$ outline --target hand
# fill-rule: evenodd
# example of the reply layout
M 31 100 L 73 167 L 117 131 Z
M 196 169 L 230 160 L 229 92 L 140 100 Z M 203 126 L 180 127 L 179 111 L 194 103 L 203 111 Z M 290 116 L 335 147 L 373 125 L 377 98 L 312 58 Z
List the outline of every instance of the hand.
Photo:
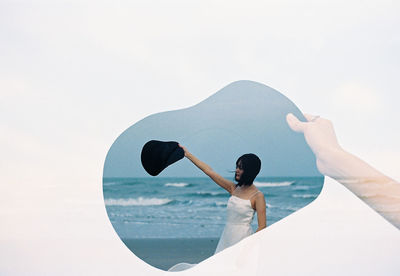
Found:
M 304 114 L 308 122 L 301 122 L 292 114 L 288 114 L 286 118 L 287 122 L 291 129 L 297 132 L 303 133 L 306 141 L 315 155 L 318 169 L 321 173 L 335 179 L 351 191 L 372 208 L 394 225 L 400 229 L 400 205 L 396 203 L 400 200 L 400 183 L 388 177 L 371 166 L 367 163 L 356 156 L 342 149 L 338 144 L 332 123 L 328 120 L 315 116 Z
M 181 147 L 184 151 L 184 155 L 186 158 L 189 154 L 189 152 L 186 147 L 182 146 L 183 145 L 178 144 L 180 148 Z
M 303 114 L 309 122 L 302 122 L 290 112 L 286 117 L 287 123 L 292 130 L 298 132 L 303 133 L 307 143 L 317 158 L 317 167 L 322 174 L 332 176 L 336 172 L 332 171 L 331 163 L 336 155 L 340 154 L 343 150 L 340 146 L 337 140 L 333 125 L 329 120 L 317 116 L 313 116 L 308 114 Z

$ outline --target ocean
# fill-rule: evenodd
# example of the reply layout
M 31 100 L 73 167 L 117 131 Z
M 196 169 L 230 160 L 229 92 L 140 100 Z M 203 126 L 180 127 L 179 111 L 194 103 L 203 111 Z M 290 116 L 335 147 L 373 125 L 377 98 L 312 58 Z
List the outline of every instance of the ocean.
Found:
M 114 228 L 120 237 L 124 239 L 137 238 L 197 238 L 220 237 L 225 224 L 227 202 L 230 194 L 208 178 L 167 178 L 155 177 L 153 178 L 103 178 L 103 195 L 108 216 Z M 303 207 L 315 199 L 321 193 L 324 177 L 258 177 L 254 183 L 264 194 L 267 206 L 266 212 L 267 218 L 267 227 Z M 255 216 L 252 225 L 253 229 L 257 229 L 257 217 Z

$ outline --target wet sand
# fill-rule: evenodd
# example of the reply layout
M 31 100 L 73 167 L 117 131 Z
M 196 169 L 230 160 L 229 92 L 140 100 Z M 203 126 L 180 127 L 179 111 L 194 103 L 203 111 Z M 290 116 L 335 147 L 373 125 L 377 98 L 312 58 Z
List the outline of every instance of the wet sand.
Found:
M 214 238 L 172 239 L 156 239 L 123 239 L 123 241 L 128 248 L 137 256 L 149 264 L 157 268 L 165 270 L 180 262 L 193 263 L 198 263 L 213 255 L 217 245 L 219 238 Z

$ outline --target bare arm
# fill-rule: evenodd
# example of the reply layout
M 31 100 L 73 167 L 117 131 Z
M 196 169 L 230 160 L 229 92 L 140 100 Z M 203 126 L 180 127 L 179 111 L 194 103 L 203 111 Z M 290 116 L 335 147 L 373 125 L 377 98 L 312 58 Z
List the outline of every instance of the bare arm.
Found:
M 257 217 L 258 227 L 256 231 L 257 232 L 267 227 L 267 217 L 265 207 L 266 206 L 265 201 L 264 195 L 262 193 L 258 193 L 256 197 L 255 208 L 256 206 Z
M 180 146 L 184 151 L 186 159 L 187 158 L 195 165 L 214 181 L 217 184 L 226 190 L 231 194 L 232 194 L 236 187 L 234 183 L 233 182 L 226 179 L 214 171 L 213 170 L 209 165 L 202 161 L 192 154 L 184 147 L 180 145 Z
M 318 169 L 321 173 L 335 179 L 351 191 L 386 219 L 398 228 L 400 228 L 400 183 L 383 174 L 359 158 L 341 148 L 336 138 L 332 123 L 328 120 L 305 114 L 308 122 L 301 122 L 293 114 L 287 114 L 287 121 L 292 130 L 303 133 L 306 141 L 315 155 Z
M 264 195 L 262 193 L 258 193 L 255 198 L 255 208 L 257 213 L 258 227 L 256 231 L 257 232 L 265 228 L 266 228 L 266 204 Z

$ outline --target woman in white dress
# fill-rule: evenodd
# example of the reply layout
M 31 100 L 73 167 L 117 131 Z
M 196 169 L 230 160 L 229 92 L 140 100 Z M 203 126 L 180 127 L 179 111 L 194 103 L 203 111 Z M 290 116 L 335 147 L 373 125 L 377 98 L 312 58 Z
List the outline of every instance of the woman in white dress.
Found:
M 242 156 L 236 161 L 235 180 L 237 184 L 221 176 L 217 173 L 208 165 L 189 152 L 185 147 L 181 146 L 184 150 L 185 156 L 208 176 L 217 184 L 226 190 L 231 196 L 228 201 L 227 208 L 227 223 L 217 246 L 215 254 L 234 244 L 253 233 L 253 230 L 250 225 L 253 219 L 254 213 L 257 212 L 258 226 L 256 232 L 266 227 L 266 205 L 263 193 L 259 191 L 253 183 L 254 180 L 261 168 L 261 161 L 255 154 L 246 154 Z
M 258 227 L 256 232 L 266 228 L 266 205 L 263 193 L 259 191 L 253 183 L 254 180 L 261 168 L 261 160 L 254 154 L 247 154 L 243 155 L 236 161 L 235 180 L 237 184 L 221 176 L 217 173 L 208 165 L 193 155 L 184 147 L 180 145 L 183 148 L 185 156 L 208 176 L 217 184 L 226 190 L 231 196 L 228 201 L 227 208 L 227 222 L 216 249 L 215 254 L 235 244 L 241 240 L 253 234 L 253 230 L 251 225 L 255 212 L 257 212 Z M 180 263 L 168 269 L 171 271 L 178 271 L 185 270 L 194 266 L 196 264 Z

